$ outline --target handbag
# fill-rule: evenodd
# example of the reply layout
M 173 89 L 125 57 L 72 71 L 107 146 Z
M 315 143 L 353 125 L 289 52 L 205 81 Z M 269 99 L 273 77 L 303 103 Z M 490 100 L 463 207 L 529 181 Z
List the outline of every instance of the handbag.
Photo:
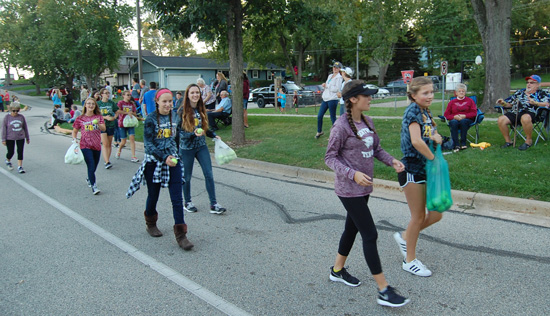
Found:
M 434 152 L 431 145 L 430 147 L 434 153 L 435 157 L 432 161 L 428 160 L 426 164 L 427 184 L 426 195 L 427 193 L 426 202 L 428 210 L 433 211 L 443 212 L 450 209 L 453 204 L 451 193 L 451 188 L 448 164 L 443 156 L 440 143 L 438 144 Z
M 215 144 L 215 159 L 218 165 L 222 165 L 230 162 L 237 158 L 237 156 L 234 150 L 232 149 L 225 143 L 221 140 L 217 138 L 214 138 Z

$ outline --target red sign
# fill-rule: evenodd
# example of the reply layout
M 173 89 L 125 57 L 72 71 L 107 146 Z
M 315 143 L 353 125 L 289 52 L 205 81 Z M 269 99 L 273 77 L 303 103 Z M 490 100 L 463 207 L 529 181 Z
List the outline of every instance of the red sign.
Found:
M 411 82 L 413 78 L 414 72 L 413 70 L 408 70 L 404 71 L 401 71 L 404 83 L 409 84 Z
M 441 64 L 441 75 L 446 75 L 448 71 L 448 62 L 446 61 L 442 61 Z

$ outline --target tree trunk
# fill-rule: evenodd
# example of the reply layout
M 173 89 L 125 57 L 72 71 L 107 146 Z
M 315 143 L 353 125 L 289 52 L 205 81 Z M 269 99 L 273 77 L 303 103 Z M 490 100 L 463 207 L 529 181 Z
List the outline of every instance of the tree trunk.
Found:
M 509 95 L 510 87 L 510 65 L 511 61 L 510 52 L 510 37 L 512 0 L 471 0 L 474 10 L 474 18 L 476 22 L 483 42 L 485 57 L 485 86 L 483 102 L 479 107 L 484 111 L 494 111 L 493 106 L 499 98 L 503 98 Z
M 244 122 L 243 95 L 243 49 L 242 26 L 243 15 L 242 8 L 242 4 L 240 0 L 231 0 L 230 5 L 231 9 L 227 11 L 227 25 L 228 29 L 227 33 L 229 46 L 230 74 L 232 97 L 232 140 L 235 145 L 242 145 L 245 143 Z

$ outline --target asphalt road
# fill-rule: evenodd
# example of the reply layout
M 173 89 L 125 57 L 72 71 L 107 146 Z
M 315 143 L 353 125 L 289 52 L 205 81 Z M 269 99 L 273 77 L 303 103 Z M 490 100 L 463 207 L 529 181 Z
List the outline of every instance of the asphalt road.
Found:
M 379 230 L 378 245 L 384 271 L 391 285 L 411 298 L 411 304 L 398 310 L 377 306 L 376 289 L 363 257 L 359 236 L 347 262 L 350 272 L 363 281 L 361 287 L 353 288 L 328 281 L 329 268 L 333 263 L 344 222 L 345 211 L 331 188 L 323 184 L 280 177 L 267 173 L 250 173 L 246 168 L 231 170 L 215 166 L 214 171 L 218 201 L 229 210 L 222 216 L 208 214 L 208 200 L 200 167 L 196 164 L 192 184 L 192 196 L 200 212 L 186 215 L 190 239 L 195 245 L 194 251 L 186 252 L 178 248 L 171 230 L 173 223 L 168 193 L 163 189 L 159 203 L 159 227 L 164 233 L 164 237 L 152 238 L 146 233 L 143 216 L 146 194 L 144 187 L 128 200 L 125 193 L 138 164 L 131 164 L 129 152 L 125 149 L 120 160 L 113 159 L 114 167 L 108 171 L 100 167 L 96 173 L 101 194 L 93 196 L 85 181 L 85 165 L 70 166 L 63 163 L 64 154 L 71 142 L 70 137 L 51 134 L 41 129 L 51 110 L 50 102 L 27 99 L 34 109 L 24 113 L 30 125 L 31 143 L 26 146 L 24 165 L 28 173 L 18 174 L 0 166 L 1 217 L 0 226 L 0 315 L 387 315 L 546 315 L 549 311 L 550 258 L 548 248 L 550 229 L 497 219 L 469 215 L 458 212 L 447 212 L 441 222 L 425 231 L 420 239 L 418 257 L 433 271 L 433 277 L 423 278 L 411 275 L 401 269 L 401 256 L 391 234 L 406 227 L 409 218 L 407 206 L 401 201 L 371 197 L 370 206 Z

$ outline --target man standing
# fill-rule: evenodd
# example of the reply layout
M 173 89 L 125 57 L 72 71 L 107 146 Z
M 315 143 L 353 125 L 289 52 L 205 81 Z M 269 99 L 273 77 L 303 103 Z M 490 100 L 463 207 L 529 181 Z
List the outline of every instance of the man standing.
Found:
M 535 118 L 536 109 L 541 106 L 549 107 L 549 97 L 543 90 L 539 90 L 541 79 L 538 75 L 532 75 L 525 78 L 527 85 L 525 89 L 521 89 L 517 91 L 512 95 L 505 99 L 498 99 L 496 102 L 504 107 L 512 107 L 512 104 L 517 103 L 517 108 L 513 111 L 508 112 L 498 118 L 498 126 L 505 140 L 505 144 L 500 147 L 505 148 L 513 146 L 509 133 L 509 125 L 513 125 L 517 124 L 522 126 L 526 137 L 525 143 L 518 148 L 520 150 L 526 150 L 532 146 L 532 142 L 533 122 Z
M 217 131 L 218 127 L 215 121 L 216 118 L 224 119 L 228 118 L 231 114 L 232 107 L 232 103 L 230 98 L 228 98 L 229 93 L 225 90 L 220 92 L 221 101 L 218 104 L 214 110 L 207 110 L 207 115 L 209 124 L 212 131 Z
M 145 111 L 144 115 L 144 118 L 148 115 L 156 110 L 155 98 L 156 92 L 157 87 L 155 82 L 151 82 L 150 85 L 150 89 L 146 92 L 144 94 L 142 104 L 143 104 L 142 109 L 142 111 Z

